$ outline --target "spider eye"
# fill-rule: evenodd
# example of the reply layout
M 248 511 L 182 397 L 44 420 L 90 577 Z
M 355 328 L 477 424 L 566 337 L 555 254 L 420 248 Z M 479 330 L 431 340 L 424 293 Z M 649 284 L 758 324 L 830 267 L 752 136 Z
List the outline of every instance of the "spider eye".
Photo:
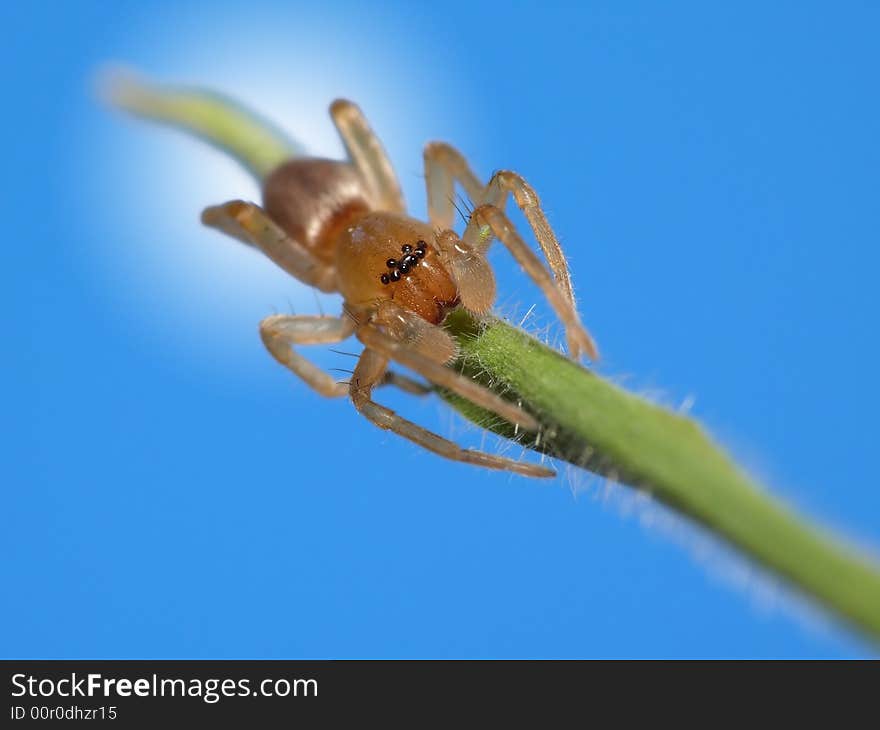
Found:
M 390 279 L 388 274 L 382 274 L 380 277 L 381 282 L 386 285 L 390 282 Z
M 407 254 L 411 252 L 414 248 L 409 244 L 404 244 L 401 249 L 403 253 Z
M 389 258 L 386 262 L 386 266 L 391 269 L 396 268 L 398 264 L 397 260 L 393 258 Z
M 391 281 L 399 281 L 401 277 L 401 272 L 397 269 L 395 269 L 395 270 L 391 272 L 389 276 Z

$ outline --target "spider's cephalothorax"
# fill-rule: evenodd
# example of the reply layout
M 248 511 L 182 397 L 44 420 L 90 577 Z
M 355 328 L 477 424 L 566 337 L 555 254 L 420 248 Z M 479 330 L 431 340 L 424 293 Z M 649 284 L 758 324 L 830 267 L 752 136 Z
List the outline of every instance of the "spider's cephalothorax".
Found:
M 429 214 L 429 223 L 407 216 L 396 176 L 381 146 L 354 103 L 337 100 L 330 110 L 348 152 L 349 160 L 293 159 L 279 166 L 264 179 L 263 208 L 238 200 L 204 210 L 203 221 L 259 248 L 293 276 L 324 291 L 338 291 L 344 299 L 344 316 L 272 316 L 261 322 L 261 337 L 275 358 L 325 396 L 349 395 L 357 409 L 369 420 L 447 458 L 531 476 L 552 476 L 554 472 L 546 467 L 463 448 L 403 418 L 372 400 L 373 388 L 390 382 L 410 392 L 429 392 L 429 388 L 387 370 L 391 359 L 527 431 L 538 426 L 527 412 L 447 366 L 456 355 L 456 343 L 442 325 L 449 310 L 460 305 L 478 314 L 488 312 L 495 300 L 495 278 L 484 255 L 494 238 L 502 242 L 546 297 L 565 326 L 570 356 L 596 356 L 595 346 L 577 316 L 566 259 L 531 187 L 519 175 L 505 170 L 494 175 L 487 185 L 481 184 L 458 151 L 443 143 L 429 143 L 424 152 Z M 297 353 L 293 345 L 338 342 L 354 334 L 365 346 L 349 383 L 340 383 Z M 503 211 L 510 193 L 532 227 L 550 270 L 523 240 Z M 454 182 L 459 182 L 475 205 L 461 237 L 452 230 Z

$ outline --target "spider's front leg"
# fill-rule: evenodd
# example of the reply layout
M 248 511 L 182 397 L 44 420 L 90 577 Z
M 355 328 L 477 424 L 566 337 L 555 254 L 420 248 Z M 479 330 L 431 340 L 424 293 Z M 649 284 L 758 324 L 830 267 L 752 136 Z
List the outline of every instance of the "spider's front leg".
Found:
M 598 353 L 594 342 L 581 323 L 576 309 L 568 264 L 557 238 L 548 222 L 535 192 L 521 176 L 511 171 L 501 171 L 495 174 L 486 186 L 482 185 L 462 155 L 448 144 L 435 142 L 427 144 L 424 155 L 429 214 L 432 224 L 444 230 L 451 228 L 454 218 L 454 182 L 458 181 L 476 206 L 493 206 L 503 212 L 508 194 L 512 194 L 516 203 L 525 215 L 555 277 L 555 281 L 544 276 L 532 265 L 536 262 L 540 271 L 546 269 L 527 247 L 530 257 L 518 255 L 519 247 L 513 248 L 486 224 L 474 229 L 470 227 L 463 240 L 462 254 L 469 256 L 483 255 L 491 242 L 493 233 L 506 244 L 529 275 L 542 290 L 567 329 L 567 338 L 570 355 L 576 359 L 584 352 L 592 359 L 597 359 Z M 563 296 L 557 298 L 551 290 L 557 290 Z M 528 266 L 523 262 L 529 257 Z
M 325 397 L 342 397 L 349 391 L 346 384 L 336 382 L 335 378 L 322 370 L 301 355 L 294 349 L 294 345 L 333 344 L 343 341 L 354 333 L 357 323 L 348 316 L 337 317 L 315 316 L 273 315 L 260 322 L 260 334 L 265 346 L 276 360 Z
M 355 370 L 350 385 L 350 396 L 357 410 L 373 423 L 384 430 L 389 430 L 439 455 L 449 459 L 533 477 L 552 477 L 556 473 L 548 468 L 526 462 L 522 462 L 462 447 L 400 416 L 394 411 L 375 402 L 372 398 L 372 389 L 382 381 L 390 358 L 369 346 L 362 353 Z M 373 341 L 384 349 L 384 344 L 380 338 Z
M 569 354 L 574 359 L 578 359 L 583 352 L 593 360 L 598 359 L 598 351 L 592 338 L 583 326 L 575 309 L 532 250 L 521 238 L 513 224 L 501 210 L 491 205 L 482 205 L 473 211 L 460 244 L 461 248 L 465 251 L 485 252 L 493 237 L 497 237 L 508 249 L 523 269 L 541 290 L 565 327 Z
M 333 268 L 317 259 L 306 247 L 290 236 L 273 221 L 264 210 L 255 204 L 239 200 L 235 200 L 219 205 L 206 208 L 202 213 L 201 219 L 203 223 L 260 250 L 283 269 L 299 280 L 326 292 L 336 291 L 336 277 Z
M 445 388 L 495 414 L 524 430 L 533 431 L 539 427 L 537 421 L 520 407 L 502 398 L 475 381 L 446 366 L 455 353 L 454 343 L 450 335 L 440 327 L 427 323 L 416 315 L 398 307 L 391 302 L 384 302 L 371 320 L 358 327 L 356 336 L 366 347 L 388 360 L 393 360 L 414 371 L 435 385 Z M 444 344 L 448 339 L 450 346 Z
M 341 397 L 349 393 L 349 384 L 337 382 L 334 378 L 298 353 L 295 349 L 296 345 L 336 344 L 350 337 L 357 327 L 357 322 L 345 313 L 342 317 L 286 315 L 273 315 L 260 322 L 260 334 L 264 344 L 275 360 L 299 377 L 309 386 L 325 397 Z M 432 391 L 429 386 L 388 369 L 377 386 L 392 385 L 412 395 L 427 395 Z

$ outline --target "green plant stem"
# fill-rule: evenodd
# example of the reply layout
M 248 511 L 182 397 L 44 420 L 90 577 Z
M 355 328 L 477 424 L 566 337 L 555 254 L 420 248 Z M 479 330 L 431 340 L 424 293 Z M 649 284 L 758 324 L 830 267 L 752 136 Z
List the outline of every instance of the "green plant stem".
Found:
M 441 394 L 468 418 L 504 436 L 515 438 L 535 449 L 645 491 L 696 522 L 809 595 L 876 640 L 880 639 L 880 573 L 877 566 L 803 519 L 756 486 L 705 434 L 696 422 L 634 396 L 576 364 L 521 331 L 498 320 L 476 321 L 464 312 L 454 312 L 446 322 L 462 346 L 458 367 L 497 393 L 520 403 L 536 416 L 541 426 L 538 440 L 524 441 L 511 425 L 448 393 Z M 300 148 L 259 118 L 224 97 L 200 91 L 182 91 L 152 87 L 129 79 L 113 82 L 109 95 L 111 101 L 133 113 L 191 131 L 232 154 L 260 179 L 286 159 L 301 154 Z
M 457 312 L 447 321 L 461 345 L 459 368 L 495 391 L 523 405 L 542 425 L 538 442 L 523 441 L 531 447 L 645 491 L 705 527 L 755 560 L 873 636 L 880 639 L 880 573 L 878 567 L 816 528 L 755 485 L 707 436 L 696 422 L 629 393 L 567 359 L 520 330 L 495 319 L 479 324 L 463 312 Z M 515 437 L 513 426 L 446 392 L 443 397 L 470 419 L 506 437 Z
M 105 86 L 105 95 L 112 104 L 136 115 L 187 131 L 230 154 L 260 180 L 285 160 L 302 154 L 302 148 L 260 117 L 230 99 L 215 93 L 196 89 L 179 89 L 148 84 L 128 74 L 115 74 Z

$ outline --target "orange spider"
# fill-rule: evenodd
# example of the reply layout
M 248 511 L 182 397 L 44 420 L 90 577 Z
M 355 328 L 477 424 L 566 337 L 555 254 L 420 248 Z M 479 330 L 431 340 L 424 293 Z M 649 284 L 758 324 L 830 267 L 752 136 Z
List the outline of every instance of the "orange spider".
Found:
M 349 155 L 348 161 L 296 157 L 277 167 L 263 179 L 263 207 L 239 199 L 204 210 L 201 221 L 257 248 L 298 280 L 327 292 L 340 292 L 345 302 L 341 317 L 274 315 L 260 322 L 261 338 L 274 358 L 325 397 L 349 396 L 356 409 L 380 428 L 390 430 L 446 458 L 535 477 L 554 476 L 550 468 L 462 447 L 405 419 L 373 400 L 372 390 L 387 382 L 417 393 L 419 385 L 387 370 L 392 360 L 526 430 L 535 430 L 538 424 L 528 413 L 447 366 L 456 358 L 456 342 L 442 326 L 449 311 L 459 306 L 480 315 L 491 310 L 497 286 L 485 253 L 494 239 L 501 241 L 544 294 L 565 327 L 570 357 L 598 357 L 594 342 L 577 317 L 567 261 L 531 187 L 515 172 L 500 171 L 483 186 L 460 153 L 445 143 L 429 143 L 424 151 L 429 223 L 407 216 L 398 180 L 382 146 L 355 104 L 337 99 L 329 110 Z M 299 354 L 294 345 L 337 343 L 354 334 L 364 346 L 349 384 L 340 383 Z M 503 211 L 509 192 L 525 215 L 548 262 L 553 276 L 521 237 Z M 458 181 L 475 205 L 461 238 L 453 230 L 453 187 Z

